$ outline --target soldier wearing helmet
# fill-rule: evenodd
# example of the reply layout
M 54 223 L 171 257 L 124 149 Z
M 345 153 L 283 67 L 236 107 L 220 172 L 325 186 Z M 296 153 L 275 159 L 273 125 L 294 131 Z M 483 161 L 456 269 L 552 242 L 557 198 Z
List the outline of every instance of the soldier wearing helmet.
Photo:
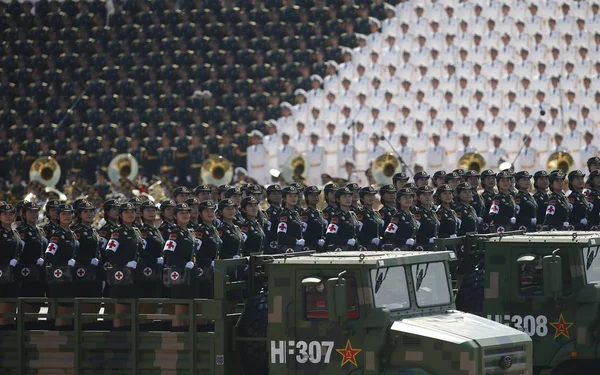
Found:
M 169 235 L 176 227 L 174 215 L 174 210 L 176 203 L 173 199 L 167 199 L 160 202 L 159 207 L 160 217 L 162 221 L 158 228 L 161 233 L 163 238 L 165 241 L 168 239 Z
M 545 218 L 545 214 L 548 204 L 550 193 L 548 188 L 549 186 L 549 175 L 545 170 L 541 170 L 534 173 L 533 178 L 534 182 L 533 184 L 536 191 L 533 196 L 537 204 L 538 209 L 536 215 L 538 227 L 542 225 Z
M 502 171 L 495 175 L 498 187 L 498 193 L 494 196 L 488 213 L 490 222 L 490 230 L 500 233 L 511 230 L 516 224 L 517 220 L 515 216 L 516 214 L 516 205 L 510 190 L 512 185 L 512 174 L 508 171 Z
M 597 231 L 600 224 L 600 170 L 593 170 L 590 174 L 587 181 L 587 185 L 589 186 L 589 193 L 587 196 L 588 202 L 590 205 L 591 210 L 588 214 L 588 225 L 591 231 L 592 229 Z
M 536 200 L 529 191 L 531 184 L 531 176 L 528 171 L 520 171 L 515 174 L 515 185 L 518 191 L 514 198 L 515 204 L 515 215 L 517 219 L 516 226 L 520 229 L 530 231 L 530 232 L 537 231 L 537 212 L 538 208 Z
M 231 199 L 224 199 L 219 202 L 217 212 L 221 218 L 221 222 L 218 228 L 219 234 L 223 242 L 220 253 L 218 255 L 218 259 L 224 259 L 239 258 L 241 254 L 243 239 L 242 233 L 239 227 L 235 224 L 237 209 L 236 203 Z
M 459 236 L 463 236 L 469 233 L 477 232 L 479 223 L 481 219 L 472 205 L 473 199 L 473 191 L 476 187 L 466 182 L 459 184 L 456 189 L 456 195 L 458 200 L 453 207 L 457 217 L 460 221 L 460 225 L 457 233 Z
M 321 192 L 317 186 L 307 186 L 303 192 L 307 206 L 301 213 L 301 217 L 304 227 L 304 236 L 306 239 L 306 247 L 320 252 L 325 251 L 325 231 L 327 225 L 322 213 L 317 207 Z
M 565 177 L 563 172 L 559 170 L 555 170 L 550 173 L 549 177 L 551 194 L 550 195 L 547 209 L 545 214 L 544 227 L 550 230 L 571 230 L 569 220 L 568 222 L 571 206 L 564 195 L 563 188 Z
M 58 200 L 49 200 L 46 204 L 45 209 L 45 213 L 47 220 L 48 218 L 48 223 L 42 228 L 45 233 L 47 239 L 53 231 L 58 228 L 58 221 L 57 208 L 60 203 Z
M 324 186 L 324 197 L 327 204 L 323 211 L 323 216 L 328 225 L 331 216 L 337 207 L 335 196 L 335 191 L 340 188 L 337 184 L 333 183 L 329 183 Z
M 571 191 L 568 197 L 568 201 L 572 208 L 570 212 L 569 219 L 570 226 L 572 226 L 577 230 L 587 230 L 588 219 L 587 219 L 589 208 L 588 200 L 584 193 L 585 182 L 584 180 L 585 174 L 580 170 L 570 171 L 568 175 L 569 187 Z
M 404 187 L 396 192 L 396 197 L 399 207 L 397 212 L 391 219 L 385 230 L 383 237 L 383 243 L 382 250 L 388 250 L 396 249 L 405 250 L 411 250 L 415 242 L 416 233 L 419 224 L 414 215 L 411 211 L 415 194 L 413 190 L 409 188 Z
M 37 225 L 40 208 L 35 202 L 25 202 L 21 209 L 23 220 L 22 224 L 16 229 L 19 234 L 24 246 L 20 256 L 21 274 L 21 282 L 20 297 L 44 297 L 44 292 L 40 278 L 42 274 L 42 267 L 44 262 L 43 255 L 48 243 L 43 231 Z M 25 312 L 37 312 L 37 306 L 25 304 L 24 308 Z
M 79 203 L 75 209 L 75 215 L 79 218 L 77 224 L 71 227 L 76 237 L 78 243 L 72 258 L 76 262 L 73 269 L 74 291 L 75 297 L 83 297 L 94 298 L 101 297 L 102 291 L 102 286 L 100 280 L 97 276 L 100 272 L 95 268 L 99 265 L 100 251 L 103 242 L 98 233 L 92 226 L 95 214 L 95 208 L 88 200 L 84 200 Z M 94 312 L 95 306 L 91 305 L 84 305 L 84 308 L 88 308 L 89 312 Z
M 263 226 L 258 216 L 260 211 L 259 203 L 254 196 L 248 196 L 250 197 L 243 198 L 240 204 L 243 220 L 240 225 L 240 229 L 242 232 L 243 245 L 242 246 L 242 253 L 247 256 L 253 253 L 262 253 L 265 242 L 266 235 L 264 232 Z
M 329 251 L 349 251 L 358 249 L 357 236 L 359 225 L 354 212 L 350 210 L 352 203 L 352 197 L 353 193 L 348 187 L 337 189 L 335 195 L 336 203 L 338 207 L 331 216 L 326 232 L 327 247 Z
M 378 211 L 374 210 L 376 200 L 375 196 L 379 192 L 371 186 L 368 187 L 364 187 L 359 190 L 359 195 L 361 203 L 361 208 L 356 213 L 356 215 L 359 227 L 358 232 L 358 240 L 360 245 L 367 248 L 367 250 L 375 250 L 379 249 L 384 228 L 383 225 L 384 223 L 382 218 Z
M 270 253 L 275 253 L 277 249 L 277 229 L 279 222 L 279 216 L 282 210 L 281 206 L 282 198 L 281 192 L 282 192 L 280 185 L 273 184 L 266 187 L 267 201 L 270 204 L 266 211 L 265 234 L 266 232 L 266 245 L 265 252 Z
M 419 227 L 416 237 L 417 248 L 424 250 L 433 250 L 433 244 L 438 232 L 439 222 L 433 208 L 433 189 L 428 186 L 424 186 L 417 189 L 418 202 L 413 211 L 415 218 L 419 223 Z
M 139 268 L 140 282 L 143 286 L 140 290 L 140 298 L 163 298 L 162 277 L 161 267 L 164 262 L 162 255 L 163 249 L 166 242 L 158 228 L 154 224 L 157 213 L 157 207 L 153 202 L 147 201 L 140 206 L 142 225 L 139 227 L 142 240 L 142 250 L 140 253 L 140 261 Z M 140 310 L 152 307 L 151 305 L 141 305 Z M 150 310 L 145 310 L 149 313 L 154 312 Z
M 284 206 L 279 216 L 279 222 L 277 227 L 278 243 L 278 252 L 281 253 L 299 251 L 303 249 L 306 243 L 305 239 L 303 237 L 303 230 L 304 226 L 299 214 L 296 209 L 300 192 L 294 186 L 288 186 L 282 189 L 282 194 Z
M 19 262 L 19 255 L 22 249 L 22 243 L 18 233 L 12 229 L 16 214 L 16 210 L 14 206 L 10 204 L 5 204 L 0 206 L 0 252 L 1 256 L 0 265 L 0 269 L 4 271 L 0 277 L 5 279 L 0 285 L 0 298 L 14 298 L 18 297 L 18 286 L 14 279 L 9 281 L 8 277 L 11 272 L 6 272 L 9 270 L 14 272 Z M 0 329 L 6 329 L 13 326 L 13 318 L 8 318 L 0 317 Z M 15 304 L 0 304 L 0 313 L 15 313 Z
M 220 252 L 223 243 L 218 230 L 214 223 L 216 206 L 212 200 L 206 200 L 199 203 L 199 227 L 195 233 L 199 246 L 196 257 L 196 263 L 198 268 L 197 293 L 197 298 L 213 298 L 213 278 L 211 265 Z
M 481 172 L 481 185 L 483 189 L 481 195 L 483 202 L 483 209 L 482 216 L 484 225 L 482 225 L 483 232 L 487 232 L 488 227 L 490 222 L 489 211 L 491 207 L 493 199 L 497 192 L 495 188 L 496 184 L 496 174 L 490 169 Z
M 438 236 L 441 238 L 453 238 L 457 237 L 458 230 L 461 224 L 461 220 L 456 214 L 452 207 L 454 200 L 454 190 L 450 184 L 443 184 L 437 188 L 435 194 L 440 203 L 436 210 L 436 214 L 439 224 Z

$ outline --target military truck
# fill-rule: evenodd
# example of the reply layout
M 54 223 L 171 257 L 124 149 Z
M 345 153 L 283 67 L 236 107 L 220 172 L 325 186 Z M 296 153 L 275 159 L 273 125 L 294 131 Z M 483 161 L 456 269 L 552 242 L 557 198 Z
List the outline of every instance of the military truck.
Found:
M 551 231 L 534 233 L 508 232 L 502 234 L 470 235 L 454 239 L 437 240 L 438 249 L 457 246 L 461 267 L 465 271 L 464 278 L 459 283 L 456 305 L 459 310 L 478 314 L 492 320 L 518 329 L 528 334 L 533 339 L 534 361 L 534 373 L 545 375 L 598 373 L 600 366 L 600 256 L 600 232 L 567 232 Z
M 39 314 L 24 314 L 23 303 L 48 302 L 50 306 L 47 318 L 56 318 L 56 301 L 19 298 L 18 330 L 0 335 L 0 374 L 154 374 L 277 375 L 310 374 L 461 375 L 532 374 L 532 343 L 528 334 L 481 317 L 454 310 L 450 284 L 449 263 L 455 253 L 444 252 L 342 252 L 315 254 L 310 252 L 276 255 L 260 255 L 237 259 L 215 261 L 215 299 L 186 301 L 158 300 L 132 300 L 132 332 L 82 330 L 82 321 L 101 314 L 83 314 L 83 304 L 99 302 L 93 299 L 75 299 L 75 329 L 71 331 L 27 331 L 23 322 L 25 317 L 32 318 Z M 191 321 L 189 332 L 140 332 L 137 327 L 140 319 L 167 319 L 165 315 L 139 314 L 139 305 L 144 302 L 189 303 L 190 313 L 185 318 Z M 241 294 L 234 291 L 242 290 L 246 297 L 243 313 L 227 312 Z M 214 330 L 202 333 L 194 328 L 200 320 L 214 320 Z M 247 281 L 230 281 L 227 275 L 233 270 L 247 273 Z

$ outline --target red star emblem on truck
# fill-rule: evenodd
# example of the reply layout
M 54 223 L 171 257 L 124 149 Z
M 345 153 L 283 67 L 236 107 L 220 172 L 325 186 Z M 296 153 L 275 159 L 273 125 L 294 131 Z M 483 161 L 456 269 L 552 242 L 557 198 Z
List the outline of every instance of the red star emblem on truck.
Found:
M 357 366 L 357 364 L 356 355 L 362 351 L 362 349 L 358 349 L 352 348 L 349 338 L 346 343 L 345 348 L 341 349 L 336 349 L 336 350 L 342 357 L 341 363 L 341 367 L 345 365 L 347 363 L 351 363 L 355 366 Z
M 562 313 L 561 313 L 557 322 L 551 323 L 550 324 L 555 330 L 554 339 L 558 338 L 560 335 L 564 336 L 568 339 L 570 339 L 569 333 L 568 331 L 570 327 L 574 325 L 574 323 L 570 323 L 565 321 Z

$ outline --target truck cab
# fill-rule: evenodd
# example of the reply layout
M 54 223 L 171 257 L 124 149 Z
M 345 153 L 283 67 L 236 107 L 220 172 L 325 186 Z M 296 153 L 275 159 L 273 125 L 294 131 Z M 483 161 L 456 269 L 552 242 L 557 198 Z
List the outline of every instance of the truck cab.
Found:
M 454 252 L 439 252 L 336 252 L 274 259 L 265 265 L 268 275 L 268 320 L 267 339 L 269 373 L 290 375 L 311 373 L 344 374 L 445 374 L 529 374 L 532 348 L 529 336 L 518 331 L 475 315 L 454 311 L 448 261 L 454 260 Z
M 510 233 L 502 235 L 474 235 L 454 242 L 462 242 L 464 249 L 472 254 L 480 254 L 486 272 L 479 272 L 482 302 L 480 312 L 467 308 L 463 310 L 479 314 L 489 319 L 523 331 L 533 339 L 534 372 L 541 374 L 561 374 L 586 373 L 597 370 L 600 365 L 600 259 L 600 234 L 596 232 L 554 232 Z M 466 275 L 458 293 L 468 293 L 478 276 Z M 462 304 L 457 302 L 458 308 L 463 308 Z M 445 241 L 446 246 L 451 241 Z

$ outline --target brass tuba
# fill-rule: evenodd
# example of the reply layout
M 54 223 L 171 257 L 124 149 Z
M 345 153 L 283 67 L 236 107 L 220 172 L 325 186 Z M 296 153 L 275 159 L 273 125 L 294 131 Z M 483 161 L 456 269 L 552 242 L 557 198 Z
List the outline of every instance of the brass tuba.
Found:
M 112 159 L 108 167 L 108 175 L 111 183 L 116 184 L 120 184 L 123 177 L 130 181 L 134 182 L 138 174 L 139 168 L 138 161 L 130 154 L 123 153 L 116 156 Z
M 458 161 L 457 169 L 461 169 L 464 171 L 468 171 L 473 170 L 477 172 L 481 172 L 485 167 L 486 163 L 484 157 L 479 154 L 480 153 L 474 152 L 465 153 Z
M 38 181 L 43 185 L 47 187 L 54 187 L 58 182 L 60 178 L 61 174 L 61 170 L 60 166 L 56 160 L 49 156 L 36 159 L 32 164 L 30 168 L 29 175 L 31 181 Z
M 389 152 L 378 156 L 373 163 L 371 169 L 372 177 L 378 184 L 383 185 L 392 183 L 392 179 L 393 175 L 402 171 L 402 166 L 400 162 L 396 156 Z
M 558 151 L 551 154 L 548 158 L 546 167 L 549 170 L 561 169 L 565 174 L 573 167 L 575 163 L 573 158 L 568 152 Z
M 307 163 L 306 159 L 305 154 L 301 153 L 296 153 L 290 156 L 283 166 L 281 171 L 281 175 L 287 183 L 298 182 L 302 182 L 306 177 L 308 171 L 307 167 Z
M 233 177 L 233 170 L 231 162 L 221 156 L 211 155 L 203 164 L 201 170 L 201 175 L 200 177 L 204 184 L 218 186 L 230 183 Z

